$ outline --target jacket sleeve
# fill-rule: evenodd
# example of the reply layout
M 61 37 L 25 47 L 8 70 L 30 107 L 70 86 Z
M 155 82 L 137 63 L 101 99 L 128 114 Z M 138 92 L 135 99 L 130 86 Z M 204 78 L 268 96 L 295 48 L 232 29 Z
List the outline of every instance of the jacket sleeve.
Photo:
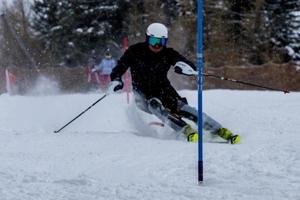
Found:
M 130 64 L 132 60 L 133 56 L 132 49 L 130 48 L 128 49 L 127 49 L 120 59 L 118 61 L 116 66 L 114 67 L 110 76 L 111 80 L 117 80 L 121 81 L 122 80 L 122 76 L 130 66 Z
M 181 61 L 184 62 L 189 65 L 196 71 L 197 71 L 197 68 L 194 64 L 194 63 L 190 61 L 173 49 L 170 49 L 170 53 L 172 65 L 174 66 L 177 62 Z
M 102 61 L 98 64 L 94 65 L 93 70 L 92 68 L 92 72 L 101 71 L 102 66 L 101 68 Z

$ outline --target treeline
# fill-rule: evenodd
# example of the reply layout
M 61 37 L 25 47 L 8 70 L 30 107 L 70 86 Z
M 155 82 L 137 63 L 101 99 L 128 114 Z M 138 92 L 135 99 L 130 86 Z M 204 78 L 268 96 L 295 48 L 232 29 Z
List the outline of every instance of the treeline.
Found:
M 110 48 L 116 57 L 120 56 L 123 46 L 123 37 L 127 36 L 130 44 L 144 40 L 145 29 L 151 23 L 156 21 L 165 23 L 170 29 L 169 45 L 177 49 L 194 61 L 196 61 L 197 7 L 197 0 L 136 0 L 132 1 L 116 0 L 43 0 L 15 0 L 13 5 L 2 5 L 0 29 L 0 67 L 24 67 L 33 68 L 56 67 L 76 67 L 85 65 L 90 57 L 100 58 L 105 49 Z M 300 65 L 300 34 L 299 30 L 300 22 L 300 0 L 208 0 L 204 0 L 204 61 L 206 67 L 218 67 L 226 65 L 242 65 L 261 64 L 270 62 L 283 63 L 293 61 Z
M 261 64 L 269 62 L 281 63 L 290 61 L 294 61 L 296 64 L 300 64 L 300 52 L 299 45 L 300 39 L 299 35 L 300 19 L 300 0 L 291 0 L 287 1 L 283 0 L 219 0 L 215 1 L 211 0 L 206 0 L 204 4 L 204 46 L 205 44 L 204 56 L 207 66 L 221 66 L 225 64 L 230 65 Z

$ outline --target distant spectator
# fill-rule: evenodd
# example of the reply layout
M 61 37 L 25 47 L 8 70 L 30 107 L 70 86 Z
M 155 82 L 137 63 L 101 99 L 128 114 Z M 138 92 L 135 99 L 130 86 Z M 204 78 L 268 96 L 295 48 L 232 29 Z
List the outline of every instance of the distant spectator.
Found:
M 107 49 L 105 53 L 104 58 L 101 60 L 100 64 L 94 66 L 94 68 L 92 68 L 92 74 L 95 73 L 99 73 L 99 80 L 100 88 L 104 90 L 105 90 L 110 82 L 110 75 L 112 71 L 112 69 L 116 66 L 116 62 L 115 59 L 113 59 L 110 49 Z

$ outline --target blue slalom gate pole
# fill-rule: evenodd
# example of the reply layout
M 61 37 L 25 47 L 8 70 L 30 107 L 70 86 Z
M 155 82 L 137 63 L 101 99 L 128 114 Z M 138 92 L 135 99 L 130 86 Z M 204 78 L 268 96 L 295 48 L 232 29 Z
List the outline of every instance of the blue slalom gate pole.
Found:
M 198 34 L 197 35 L 197 55 L 198 75 L 198 117 L 199 115 L 198 124 L 198 132 L 199 136 L 198 145 L 198 181 L 199 183 L 203 182 L 203 132 L 202 125 L 203 127 L 202 108 L 202 78 L 203 58 L 203 7 L 203 2 L 202 0 L 198 0 L 198 6 L 197 13 L 198 11 L 197 30 Z

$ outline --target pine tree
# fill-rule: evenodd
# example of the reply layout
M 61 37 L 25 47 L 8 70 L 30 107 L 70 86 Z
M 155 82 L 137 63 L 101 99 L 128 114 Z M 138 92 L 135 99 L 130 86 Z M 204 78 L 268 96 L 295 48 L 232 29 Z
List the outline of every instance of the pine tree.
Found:
M 53 0 L 49 1 L 43 0 L 35 0 L 33 6 L 34 14 L 35 12 L 33 27 L 36 31 L 38 36 L 45 44 L 45 48 L 51 49 L 58 61 L 63 62 L 71 66 L 79 65 L 87 59 L 92 51 L 100 52 L 106 48 L 108 40 L 118 40 L 121 35 L 122 29 L 122 13 L 121 9 L 127 4 L 121 0 L 115 1 L 109 0 L 97 1 L 93 0 L 85 1 L 75 0 L 77 1 L 67 0 Z
M 239 58 L 241 63 L 249 62 L 249 55 L 252 50 L 254 43 L 252 41 L 256 39 L 250 36 L 253 31 L 254 17 L 255 4 L 254 6 L 255 1 L 251 0 L 225 0 L 225 4 L 228 9 L 224 16 L 227 21 L 227 26 L 226 30 L 230 40 L 232 44 L 233 50 L 237 54 Z
M 286 36 L 286 43 L 285 47 L 287 50 L 289 55 L 297 65 L 300 65 L 300 15 L 300 1 L 298 0 L 292 0 L 285 2 L 288 13 L 286 23 L 286 29 L 284 32 Z
M 280 0 L 266 0 L 264 7 L 265 14 L 266 18 L 265 27 L 270 30 L 268 35 L 266 36 L 270 38 L 270 42 L 272 45 L 273 49 L 285 49 L 285 56 L 289 57 L 282 61 L 286 61 L 288 59 L 292 59 L 298 64 L 300 64 L 300 34 L 299 30 L 300 24 L 300 13 L 299 15 L 300 7 L 299 9 L 300 4 L 300 0 L 292 0 L 288 1 Z

